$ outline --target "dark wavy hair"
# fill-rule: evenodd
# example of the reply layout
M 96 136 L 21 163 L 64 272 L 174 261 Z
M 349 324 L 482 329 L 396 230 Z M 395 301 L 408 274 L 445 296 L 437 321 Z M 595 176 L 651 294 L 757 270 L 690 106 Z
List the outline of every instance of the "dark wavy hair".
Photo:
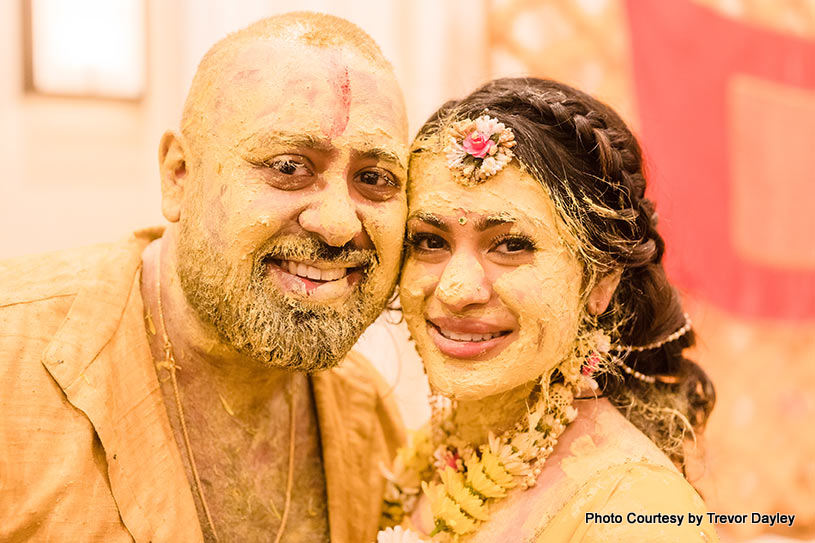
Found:
M 538 180 L 550 195 L 565 222 L 579 242 L 575 250 L 584 268 L 584 294 L 601 276 L 622 269 L 621 279 L 610 306 L 601 316 L 586 316 L 587 325 L 611 331 L 615 345 L 640 346 L 660 341 L 684 326 L 686 319 L 677 293 L 668 281 L 662 263 L 666 245 L 656 228 L 655 205 L 645 196 L 646 182 L 641 148 L 631 131 L 613 109 L 587 94 L 559 82 L 535 78 L 504 78 L 489 82 L 462 100 L 445 103 L 420 129 L 412 153 L 426 151 L 433 141 L 439 142 L 449 124 L 460 119 L 474 119 L 486 113 L 512 128 L 517 144 L 512 150 L 522 169 Z M 617 353 L 630 368 L 656 378 L 653 384 L 615 370 L 612 363 L 600 379 L 603 392 L 624 415 L 684 468 L 684 445 L 688 432 L 702 431 L 715 402 L 715 391 L 709 378 L 697 364 L 683 356 L 683 350 L 696 342 L 692 329 L 678 339 L 651 350 Z

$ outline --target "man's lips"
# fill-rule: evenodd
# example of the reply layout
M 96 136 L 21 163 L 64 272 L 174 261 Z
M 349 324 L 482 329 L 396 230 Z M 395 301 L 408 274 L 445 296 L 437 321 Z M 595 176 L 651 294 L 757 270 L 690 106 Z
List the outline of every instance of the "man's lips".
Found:
M 512 334 L 514 330 L 510 327 L 473 319 L 459 319 L 438 318 L 426 321 L 428 332 L 432 340 L 443 354 L 456 358 L 472 358 L 477 359 L 496 354 L 495 349 L 503 347 L 515 338 Z
M 326 302 L 346 296 L 362 277 L 362 267 L 354 264 L 323 261 L 304 261 L 269 259 L 267 263 L 267 271 L 279 279 L 283 291 L 306 296 L 315 301 Z
M 359 267 L 351 264 L 337 264 L 325 262 L 312 262 L 288 260 L 274 260 L 273 262 L 283 270 L 302 279 L 306 279 L 317 282 L 335 281 L 344 277 Z

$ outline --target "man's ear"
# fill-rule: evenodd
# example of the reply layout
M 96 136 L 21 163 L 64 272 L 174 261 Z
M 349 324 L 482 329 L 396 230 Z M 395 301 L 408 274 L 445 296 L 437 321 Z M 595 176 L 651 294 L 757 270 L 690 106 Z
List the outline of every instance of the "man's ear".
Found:
M 159 162 L 161 182 L 162 204 L 162 213 L 169 222 L 177 222 L 180 217 L 184 191 L 187 187 L 188 173 L 188 162 L 189 156 L 187 147 L 181 135 L 171 131 L 166 131 L 161 138 L 159 149 Z
M 589 313 L 596 316 L 605 312 L 620 281 L 622 270 L 618 269 L 607 274 L 598 281 L 589 294 L 587 302 L 587 309 Z

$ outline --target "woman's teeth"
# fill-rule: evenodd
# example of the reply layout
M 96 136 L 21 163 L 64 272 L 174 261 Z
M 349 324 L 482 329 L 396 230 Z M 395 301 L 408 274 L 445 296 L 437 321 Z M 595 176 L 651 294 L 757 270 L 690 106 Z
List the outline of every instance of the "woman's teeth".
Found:
M 439 328 L 441 335 L 452 340 L 466 342 L 474 342 L 487 341 L 503 335 L 503 332 L 499 332 L 487 334 L 479 334 L 459 333 Z
M 340 279 L 346 275 L 351 268 L 342 267 L 326 269 L 322 269 L 299 262 L 289 261 L 281 261 L 280 267 L 292 274 L 307 279 L 323 281 L 332 281 Z

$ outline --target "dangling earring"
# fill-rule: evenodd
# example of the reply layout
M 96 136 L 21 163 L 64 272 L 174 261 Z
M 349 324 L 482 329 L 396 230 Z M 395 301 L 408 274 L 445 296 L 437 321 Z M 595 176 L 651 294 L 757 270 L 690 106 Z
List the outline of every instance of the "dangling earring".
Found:
M 611 346 L 610 336 L 601 329 L 597 329 L 592 333 L 590 342 L 592 346 L 592 349 L 584 360 L 581 370 L 581 388 L 587 388 L 593 391 L 597 390 L 599 386 L 593 376 L 598 369 L 603 358 L 607 356 Z

